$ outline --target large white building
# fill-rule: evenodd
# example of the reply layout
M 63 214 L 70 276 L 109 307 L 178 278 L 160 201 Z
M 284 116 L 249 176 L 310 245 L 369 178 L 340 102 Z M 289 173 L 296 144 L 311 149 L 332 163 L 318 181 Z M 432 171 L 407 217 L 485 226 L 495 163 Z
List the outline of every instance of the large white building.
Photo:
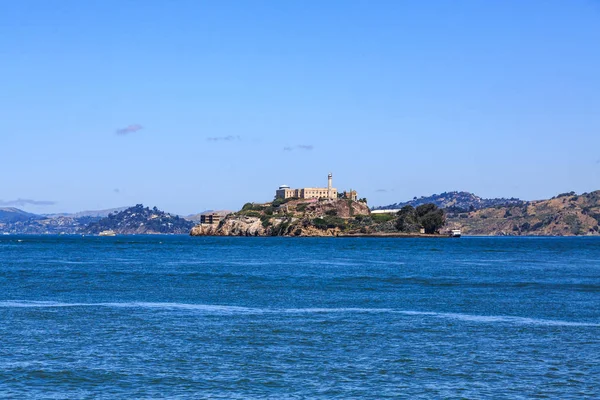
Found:
M 332 175 L 330 172 L 328 175 L 328 183 L 327 187 L 310 187 L 298 189 L 293 189 L 286 185 L 281 185 L 276 191 L 275 197 L 283 199 L 292 198 L 313 199 L 311 198 L 337 199 L 337 189 L 332 187 Z

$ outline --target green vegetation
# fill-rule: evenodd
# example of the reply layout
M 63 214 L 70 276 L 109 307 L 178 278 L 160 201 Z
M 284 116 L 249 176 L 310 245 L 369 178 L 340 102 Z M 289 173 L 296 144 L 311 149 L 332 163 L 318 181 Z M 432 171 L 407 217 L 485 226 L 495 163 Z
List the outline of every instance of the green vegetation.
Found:
M 417 231 L 420 227 L 415 208 L 411 205 L 403 206 L 397 214 L 397 219 L 395 225 L 397 230 L 404 232 Z
M 438 232 L 440 228 L 444 225 L 445 221 L 444 216 L 444 211 L 438 208 L 435 204 L 429 203 L 417 207 L 416 212 L 418 219 L 421 225 L 424 229 L 426 234 L 432 234 Z
M 259 205 L 254 203 L 246 203 L 242 208 L 241 212 L 242 211 L 256 211 L 261 212 L 259 211 L 264 211 L 267 207 L 263 205 Z
M 271 221 L 269 216 L 265 215 L 264 215 L 260 217 L 262 224 L 263 227 L 266 228 L 272 225 Z
M 579 220 L 576 215 L 571 215 L 564 216 L 564 221 L 568 226 L 569 230 L 573 235 L 577 235 L 582 233 L 581 230 L 581 224 Z
M 284 236 L 289 233 L 289 232 L 291 225 L 291 219 L 287 219 L 278 225 L 272 227 L 271 234 L 273 236 Z
M 403 207 L 397 214 L 396 227 L 399 231 L 408 232 L 413 232 L 417 231 L 422 227 L 427 234 L 433 234 L 438 232 L 445 223 L 444 211 L 432 203 L 431 203 L 421 205 L 416 208 L 409 205 Z
M 326 228 L 327 230 L 327 224 L 325 220 L 321 218 L 315 218 L 311 221 L 313 226 L 319 229 L 325 230 Z
M 343 230 L 346 228 L 346 223 L 344 219 L 336 216 L 327 215 L 324 219 L 325 223 L 327 224 L 327 228 L 331 228 L 331 229 L 335 228 L 339 228 Z
M 280 198 L 276 198 L 271 204 L 272 206 L 277 207 L 283 204 L 285 204 L 291 201 L 295 200 L 299 200 L 299 198 L 297 197 L 292 197 L 284 199 Z
M 554 197 L 552 197 L 552 199 L 564 197 L 572 196 L 576 195 L 576 192 L 572 191 L 570 192 L 561 193 Z
M 382 223 L 390 221 L 395 219 L 397 217 L 392 214 L 372 214 L 371 217 L 374 222 L 378 223 Z

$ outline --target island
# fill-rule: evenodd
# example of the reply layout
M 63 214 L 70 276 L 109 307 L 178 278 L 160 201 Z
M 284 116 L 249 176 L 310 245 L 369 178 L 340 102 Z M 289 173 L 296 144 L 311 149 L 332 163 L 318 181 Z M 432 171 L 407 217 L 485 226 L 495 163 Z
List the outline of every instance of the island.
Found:
M 332 185 L 332 174 L 329 173 L 327 187 L 312 187 L 293 189 L 286 185 L 282 185 L 275 191 L 275 198 L 272 202 L 260 203 L 246 203 L 241 210 L 222 217 L 218 215 L 205 215 L 199 223 L 191 229 L 190 236 L 277 236 L 300 237 L 363 237 L 367 236 L 382 237 L 413 237 L 417 236 L 430 237 L 447 237 L 439 233 L 445 221 L 443 211 L 433 204 L 424 204 L 417 207 L 407 206 L 398 212 L 386 212 L 372 213 L 365 198 L 359 199 L 356 191 L 352 190 L 338 192 Z

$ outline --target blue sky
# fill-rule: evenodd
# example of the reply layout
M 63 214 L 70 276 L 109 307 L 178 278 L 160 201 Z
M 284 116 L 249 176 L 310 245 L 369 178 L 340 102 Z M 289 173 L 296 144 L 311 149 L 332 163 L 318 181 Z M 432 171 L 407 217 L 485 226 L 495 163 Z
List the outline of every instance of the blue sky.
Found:
M 374 206 L 450 190 L 467 190 L 485 197 L 547 198 L 564 191 L 584 192 L 600 189 L 600 1 L 242 1 L 22 1 L 0 3 L 0 153 L 2 157 L 0 205 L 15 205 L 36 213 L 108 208 L 141 203 L 184 214 L 210 209 L 236 209 L 248 201 L 270 201 L 277 186 L 284 183 L 294 187 L 325 185 L 328 172 L 332 171 L 337 189 L 355 189 Z

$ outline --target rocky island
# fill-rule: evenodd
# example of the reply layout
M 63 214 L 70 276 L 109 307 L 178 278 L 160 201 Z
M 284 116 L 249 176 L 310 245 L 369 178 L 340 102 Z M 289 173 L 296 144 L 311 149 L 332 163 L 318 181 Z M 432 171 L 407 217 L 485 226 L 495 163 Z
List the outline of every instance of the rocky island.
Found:
M 404 208 L 402 213 L 390 213 L 372 214 L 365 198 L 359 199 L 356 191 L 352 190 L 340 192 L 332 186 L 332 174 L 328 173 L 326 187 L 306 187 L 294 189 L 282 184 L 275 192 L 275 200 L 267 203 L 246 203 L 240 211 L 227 215 L 223 219 L 218 216 L 205 216 L 203 220 L 191 230 L 190 235 L 195 236 L 292 236 L 296 237 L 357 236 L 382 236 L 416 234 L 436 234 L 444 223 L 443 211 L 433 204 Z
M 273 202 L 260 204 L 246 203 L 240 211 L 228 215 L 217 223 L 200 223 L 189 232 L 193 236 L 292 236 L 296 237 L 371 236 L 430 236 L 436 233 L 443 224 L 443 212 L 432 204 L 409 210 L 405 210 L 405 214 L 371 214 L 366 202 L 343 198 L 333 199 L 277 199 Z M 424 224 L 428 226 L 427 220 L 437 219 L 437 226 L 431 225 L 426 234 L 421 233 Z M 417 209 L 422 215 L 417 215 Z

